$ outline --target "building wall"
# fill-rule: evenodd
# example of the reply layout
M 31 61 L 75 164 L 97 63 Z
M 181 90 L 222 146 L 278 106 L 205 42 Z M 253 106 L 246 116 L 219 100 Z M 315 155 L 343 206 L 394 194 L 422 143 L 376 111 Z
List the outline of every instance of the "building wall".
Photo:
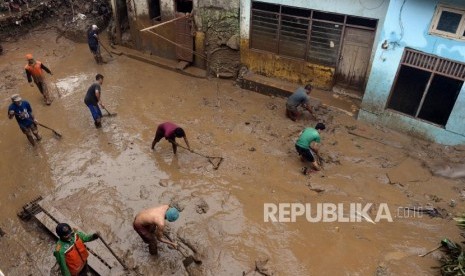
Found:
M 465 3 L 461 0 L 448 0 L 444 1 L 432 0 L 391 0 L 389 6 L 381 35 L 375 48 L 376 50 L 371 72 L 363 99 L 362 108 L 358 118 L 376 123 L 382 123 L 390 127 L 408 132 L 424 138 L 446 144 L 457 144 L 465 142 L 465 86 L 462 88 L 445 128 L 442 128 L 432 124 L 405 116 L 385 109 L 388 98 L 395 79 L 396 73 L 405 47 L 411 48 L 461 62 L 465 62 L 465 42 L 441 37 L 429 34 L 429 29 L 437 4 L 441 4 L 465 8 Z M 381 45 L 386 39 L 390 45 L 387 50 L 382 49 Z
M 196 40 L 196 48 L 206 55 L 208 59 L 208 69 L 211 74 L 215 75 L 218 73 L 230 73 L 235 74 L 238 70 L 240 65 L 239 42 L 239 0 L 196 0 L 195 24 L 197 29 Z M 201 66 L 200 58 L 196 57 L 197 64 L 201 67 L 207 67 L 207 63 Z M 205 59 L 202 63 L 206 63 Z
M 251 0 L 240 0 L 240 6 L 241 13 L 240 20 L 241 52 L 241 62 L 247 66 L 252 71 L 268 76 L 281 78 L 292 82 L 305 83 L 311 82 L 317 87 L 325 89 L 330 89 L 333 84 L 333 79 L 336 68 L 314 64 L 261 51 L 249 49 L 249 41 Z M 319 1 L 297 0 L 261 0 L 261 2 L 291 6 L 331 12 L 342 14 L 378 19 L 378 25 L 382 27 L 389 2 L 389 0 L 333 0 Z M 376 33 L 374 46 L 376 44 L 380 32 L 378 28 Z

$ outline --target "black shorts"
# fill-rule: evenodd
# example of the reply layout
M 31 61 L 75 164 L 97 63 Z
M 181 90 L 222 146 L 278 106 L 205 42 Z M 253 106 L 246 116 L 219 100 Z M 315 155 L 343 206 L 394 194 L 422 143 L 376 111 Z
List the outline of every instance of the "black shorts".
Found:
M 156 133 L 155 138 L 154 138 L 157 143 L 163 138 L 164 138 L 165 134 L 164 130 L 162 129 L 157 129 Z
M 27 135 L 31 135 L 31 133 L 29 132 L 36 133 L 37 131 L 37 125 L 34 123 L 32 123 L 32 124 L 26 127 L 24 127 L 20 126 L 21 131 L 25 134 Z
M 309 161 L 310 162 L 315 162 L 315 159 L 311 150 L 310 149 L 306 149 L 301 147 L 297 145 L 295 145 L 295 147 L 299 155 L 303 156 L 305 160 Z

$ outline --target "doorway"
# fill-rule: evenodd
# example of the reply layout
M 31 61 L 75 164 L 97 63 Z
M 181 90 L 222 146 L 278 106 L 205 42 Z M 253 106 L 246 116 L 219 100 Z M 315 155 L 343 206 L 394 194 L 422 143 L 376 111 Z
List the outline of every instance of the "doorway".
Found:
M 356 91 L 362 97 L 366 80 L 366 76 L 370 59 L 374 36 L 374 30 L 368 30 L 348 26 L 345 30 L 343 39 L 341 52 L 339 58 L 339 63 L 336 72 L 336 81 L 337 85 Z

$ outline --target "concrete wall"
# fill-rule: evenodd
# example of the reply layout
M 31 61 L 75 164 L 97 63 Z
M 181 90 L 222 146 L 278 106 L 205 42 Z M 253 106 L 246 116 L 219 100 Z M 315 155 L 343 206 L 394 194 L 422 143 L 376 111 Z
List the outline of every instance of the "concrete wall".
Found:
M 196 0 L 195 24 L 197 28 L 196 41 L 196 49 L 203 51 L 208 58 L 208 69 L 211 74 L 222 73 L 228 73 L 235 74 L 238 70 L 240 65 L 239 42 L 239 0 Z M 206 67 L 205 60 L 202 62 L 196 56 L 196 63 L 201 67 Z M 231 41 L 238 47 L 227 43 Z
M 405 46 L 411 48 L 461 62 L 465 62 L 465 42 L 444 38 L 429 34 L 429 29 L 437 3 L 465 8 L 465 3 L 461 0 L 449 0 L 445 1 L 431 0 L 391 0 L 389 6 L 381 35 L 375 48 L 376 50 L 371 72 L 363 99 L 359 118 L 376 123 L 382 123 L 390 127 L 406 131 L 415 135 L 445 144 L 457 144 L 465 142 L 465 86 L 461 91 L 445 128 L 441 127 L 387 110 L 385 108 Z M 385 39 L 390 43 L 387 50 L 382 49 L 381 45 Z
M 240 19 L 241 51 L 241 61 L 252 71 L 268 76 L 277 77 L 294 82 L 303 83 L 311 82 L 319 88 L 328 89 L 332 88 L 335 71 L 334 67 L 323 66 L 285 57 L 273 55 L 268 53 L 250 49 L 249 44 L 251 0 L 240 0 L 240 6 L 241 14 Z M 297 0 L 260 0 L 263 2 L 292 6 L 349 15 L 365 17 L 379 20 L 378 25 L 383 26 L 389 0 L 333 0 L 319 1 Z M 379 28 L 376 33 L 374 45 L 376 45 L 380 33 Z

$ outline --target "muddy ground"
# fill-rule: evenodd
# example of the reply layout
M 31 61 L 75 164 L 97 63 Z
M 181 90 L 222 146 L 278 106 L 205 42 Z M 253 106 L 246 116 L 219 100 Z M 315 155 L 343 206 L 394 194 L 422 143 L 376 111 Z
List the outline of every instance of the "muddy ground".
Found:
M 8 275 L 48 275 L 55 262 L 52 254 L 54 239 L 34 222 L 23 222 L 15 216 L 23 204 L 41 195 L 86 231 L 100 231 L 118 254 L 124 257 L 134 275 L 239 275 L 255 267 L 255 260 L 269 257 L 268 268 L 278 275 L 437 275 L 439 251 L 420 259 L 418 255 L 436 246 L 443 236 L 460 241 L 460 232 L 451 217 L 465 210 L 463 180 L 433 176 L 427 167 L 435 164 L 463 162 L 465 152 L 461 148 L 445 147 L 409 137 L 378 126 L 367 125 L 336 109 L 321 107 L 315 113 L 329 128 L 322 135 L 322 155 L 326 161 L 324 171 L 305 177 L 300 172 L 302 165 L 295 152 L 294 142 L 303 127 L 315 125 L 316 121 L 309 116 L 295 123 L 284 117 L 284 99 L 266 96 L 237 88 L 232 81 L 192 78 L 136 61 L 123 56 L 103 57 L 110 61 L 101 67 L 95 64 L 86 44 L 72 43 L 53 31 L 36 29 L 14 43 L 4 43 L 5 53 L 0 59 L 1 95 L 0 143 L 1 159 L 0 227 L 6 234 L 0 238 L 0 268 Z M 299 218 L 295 223 L 264 223 L 263 203 L 288 203 L 374 203 L 372 214 L 381 203 L 387 203 L 394 216 L 398 207 L 431 205 L 439 209 L 444 217 L 395 217 L 393 222 L 311 223 Z M 191 264 L 186 271 L 179 253 L 162 244 L 159 258 L 150 256 L 146 247 L 132 228 L 133 216 L 141 209 L 171 202 L 183 209 L 179 220 L 169 224 L 172 235 L 184 239 L 198 250 L 203 261 L 201 266 Z M 44 138 L 36 148 L 31 147 L 14 120 L 8 120 L 6 114 L 10 94 L 19 93 L 31 103 L 38 120 L 62 132 L 65 138 L 57 141 L 51 132 L 41 129 Z M 204 154 L 224 156 L 225 160 L 217 171 L 203 158 L 182 149 L 173 157 L 169 143 L 161 141 L 152 152 L 150 146 L 157 124 L 169 120 L 185 128 L 192 148 Z M 51 107 L 45 106 L 37 90 L 28 86 L 24 74 L 24 55 L 31 52 L 55 73 L 49 79 L 59 91 Z M 103 129 L 95 130 L 83 98 L 96 73 L 104 74 L 103 100 L 109 110 L 119 113 L 117 117 L 103 119 Z M 331 100 L 328 92 L 316 91 L 315 95 Z

